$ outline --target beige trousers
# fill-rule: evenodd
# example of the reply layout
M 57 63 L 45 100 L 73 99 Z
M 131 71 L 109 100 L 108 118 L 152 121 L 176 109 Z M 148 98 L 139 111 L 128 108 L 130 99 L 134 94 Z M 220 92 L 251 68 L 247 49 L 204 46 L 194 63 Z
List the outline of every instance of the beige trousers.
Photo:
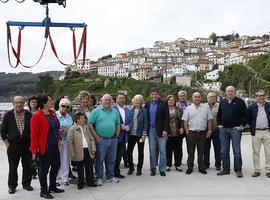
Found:
M 270 172 L 270 131 L 268 130 L 263 131 L 257 130 L 256 129 L 255 136 L 252 136 L 252 140 L 253 156 L 254 171 L 259 172 L 261 171 L 260 166 L 260 152 L 262 144 L 264 146 L 265 160 L 265 164 L 266 172 Z

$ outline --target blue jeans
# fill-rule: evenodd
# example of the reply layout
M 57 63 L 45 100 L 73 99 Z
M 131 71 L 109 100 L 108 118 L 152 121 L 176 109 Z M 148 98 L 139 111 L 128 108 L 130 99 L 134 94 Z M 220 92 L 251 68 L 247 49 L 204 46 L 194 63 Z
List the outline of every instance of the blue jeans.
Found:
M 241 141 L 242 133 L 232 128 L 224 128 L 220 129 L 220 135 L 221 151 L 221 155 L 223 167 L 223 171 L 224 170 L 228 172 L 230 171 L 230 155 L 229 157 L 230 149 L 230 140 L 232 140 L 232 145 L 234 157 L 234 170 L 235 172 L 241 170 L 242 170 L 242 166 L 241 149 Z
M 210 157 L 211 141 L 212 141 L 214 149 L 215 163 L 215 167 L 220 168 L 221 166 L 221 152 L 220 137 L 220 133 L 219 129 L 214 131 L 213 132 L 210 138 L 206 138 L 204 148 L 204 163 L 206 168 L 209 168 L 210 164 Z
M 166 169 L 166 149 L 167 137 L 158 137 L 157 132 L 156 134 L 156 129 L 152 127 L 150 127 L 149 132 L 149 142 L 150 160 L 150 165 L 151 171 L 156 171 L 157 159 L 157 145 L 158 145 L 160 156 L 159 166 L 159 170 L 160 172 L 164 172 Z
M 110 139 L 103 139 L 99 142 L 96 143 L 96 150 L 97 148 L 96 155 L 96 166 L 95 164 L 96 176 L 98 178 L 102 178 L 104 170 L 103 163 L 105 160 L 106 174 L 106 179 L 110 179 L 114 177 L 114 168 L 116 159 L 117 147 L 118 142 L 117 138 L 114 138 Z

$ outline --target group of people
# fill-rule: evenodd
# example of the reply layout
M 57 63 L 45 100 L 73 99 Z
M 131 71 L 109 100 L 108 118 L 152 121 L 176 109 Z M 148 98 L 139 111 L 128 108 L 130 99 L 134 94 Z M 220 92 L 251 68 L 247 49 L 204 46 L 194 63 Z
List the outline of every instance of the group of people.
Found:
M 163 101 L 157 88 L 152 88 L 149 93 L 151 100 L 145 103 L 142 95 L 138 94 L 133 97 L 131 108 L 126 105 L 126 95 L 118 92 L 114 104 L 110 94 L 104 94 L 97 103 L 94 96 L 85 90 L 80 92 L 78 96 L 80 106 L 72 110 L 70 100 L 65 96 L 54 102 L 50 95 L 42 94 L 28 98 L 29 110 L 24 109 L 24 98 L 16 95 L 13 99 L 14 109 L 7 112 L 4 117 L 1 129 L 1 136 L 6 146 L 9 166 L 8 185 L 10 194 L 15 193 L 18 182 L 17 168 L 21 159 L 23 169 L 22 182 L 23 188 L 28 191 L 32 191 L 31 180 L 38 175 L 41 189 L 40 196 L 46 199 L 53 199 L 52 192 L 63 193 L 63 189 L 57 187 L 62 184 L 68 187 L 72 164 L 78 175 L 77 189 L 83 189 L 86 185 L 91 187 L 102 186 L 104 181 L 111 183 L 118 183 L 120 178 L 125 178 L 120 169 L 121 160 L 124 156 L 129 168 L 127 175 L 132 175 L 135 170 L 135 165 L 133 159 L 133 153 L 136 143 L 138 150 L 138 159 L 136 171 L 137 176 L 142 175 L 144 159 L 144 149 L 146 137 L 148 136 L 150 161 L 150 175 L 155 176 L 157 172 L 157 165 L 160 176 L 164 177 L 172 169 L 174 156 L 174 169 L 182 173 L 183 141 L 185 137 L 188 156 L 186 174 L 192 174 L 194 166 L 194 155 L 197 147 L 198 171 L 203 174 L 207 174 L 207 170 L 210 166 L 210 154 L 211 142 L 213 143 L 215 159 L 215 167 L 219 176 L 230 174 L 230 143 L 232 143 L 234 158 L 234 170 L 238 178 L 243 177 L 242 168 L 241 145 L 242 130 L 245 125 L 249 124 L 252 137 L 252 142 L 254 169 L 252 177 L 259 177 L 261 172 L 260 163 L 260 150 L 262 145 L 264 146 L 266 175 L 270 179 L 270 103 L 266 102 L 265 91 L 259 90 L 256 94 L 256 102 L 247 108 L 243 100 L 237 97 L 234 86 L 227 86 L 226 91 L 226 98 L 217 103 L 216 93 L 211 92 L 207 94 L 207 103 L 202 103 L 202 95 L 198 92 L 193 93 L 191 103 L 187 99 L 187 91 L 178 91 L 178 99 L 173 95 L 168 95 Z M 49 184 L 46 182 L 49 173 Z M 104 171 L 106 171 L 104 180 Z

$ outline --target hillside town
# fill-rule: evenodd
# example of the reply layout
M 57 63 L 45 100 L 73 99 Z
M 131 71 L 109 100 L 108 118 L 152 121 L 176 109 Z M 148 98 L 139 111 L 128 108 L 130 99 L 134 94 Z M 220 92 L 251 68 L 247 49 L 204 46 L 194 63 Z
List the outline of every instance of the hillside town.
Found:
M 154 47 L 144 48 L 144 47 L 123 53 L 119 53 L 115 57 L 109 56 L 103 58 L 96 61 L 91 61 L 88 59 L 83 67 L 82 60 L 78 60 L 77 64 L 71 67 L 71 71 L 78 71 L 81 73 L 89 73 L 107 76 L 120 77 L 118 78 L 129 77 L 138 80 L 146 80 L 148 81 L 170 83 L 171 78 L 175 76 L 175 81 L 178 85 L 185 86 L 191 86 L 191 73 L 202 72 L 205 79 L 210 80 L 206 83 L 200 83 L 203 88 L 215 91 L 220 91 L 221 83 L 217 81 L 219 76 L 219 72 L 223 71 L 225 67 L 234 64 L 240 64 L 247 65 L 247 63 L 258 56 L 268 54 L 270 51 L 270 46 L 269 33 L 264 35 L 261 37 L 258 36 L 254 37 L 244 35 L 240 37 L 238 34 L 232 34 L 229 40 L 225 37 L 216 37 L 212 39 L 199 37 L 192 40 L 188 40 L 184 38 L 178 38 L 177 40 L 170 42 L 156 41 L 153 46 Z

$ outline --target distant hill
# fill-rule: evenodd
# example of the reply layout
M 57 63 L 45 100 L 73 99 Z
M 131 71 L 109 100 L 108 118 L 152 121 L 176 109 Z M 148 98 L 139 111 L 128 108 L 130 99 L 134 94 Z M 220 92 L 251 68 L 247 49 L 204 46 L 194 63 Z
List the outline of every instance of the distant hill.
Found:
M 50 71 L 48 72 L 44 72 L 35 74 L 27 72 L 23 72 L 15 74 L 16 73 L 0 73 L 0 102 L 10 101 L 12 97 L 12 96 L 16 95 L 29 96 L 37 93 L 37 83 L 40 81 L 39 76 L 45 75 L 48 74 L 56 80 L 64 73 L 61 71 Z

